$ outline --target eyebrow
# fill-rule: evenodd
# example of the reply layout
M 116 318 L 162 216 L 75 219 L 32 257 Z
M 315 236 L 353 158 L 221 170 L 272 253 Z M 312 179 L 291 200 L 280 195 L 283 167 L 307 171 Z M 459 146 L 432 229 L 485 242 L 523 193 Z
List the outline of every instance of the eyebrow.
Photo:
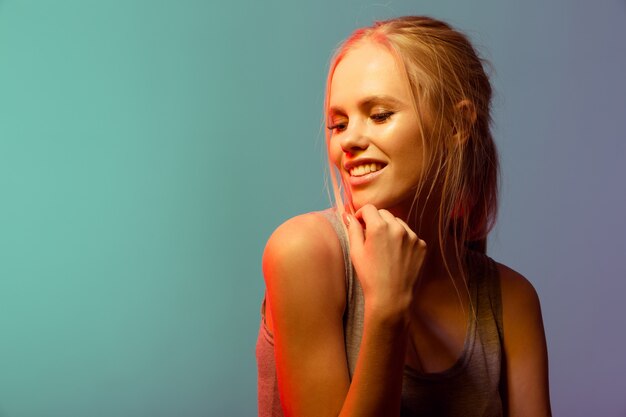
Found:
M 405 103 L 392 96 L 386 95 L 372 95 L 364 98 L 358 102 L 358 107 L 362 109 L 371 107 L 377 104 L 386 104 L 398 107 L 399 106 L 404 106 Z M 330 115 L 343 112 L 343 109 L 339 106 L 331 106 L 328 111 Z

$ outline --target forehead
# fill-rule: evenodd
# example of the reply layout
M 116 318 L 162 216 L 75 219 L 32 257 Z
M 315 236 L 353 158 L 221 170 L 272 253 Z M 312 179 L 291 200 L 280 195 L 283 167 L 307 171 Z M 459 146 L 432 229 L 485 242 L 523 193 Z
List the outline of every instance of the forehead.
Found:
M 365 97 L 376 96 L 390 96 L 400 101 L 407 103 L 411 101 L 411 93 L 406 78 L 400 65 L 394 55 L 382 45 L 366 41 L 349 50 L 336 67 L 331 81 L 330 92 L 330 107 L 344 107 Z

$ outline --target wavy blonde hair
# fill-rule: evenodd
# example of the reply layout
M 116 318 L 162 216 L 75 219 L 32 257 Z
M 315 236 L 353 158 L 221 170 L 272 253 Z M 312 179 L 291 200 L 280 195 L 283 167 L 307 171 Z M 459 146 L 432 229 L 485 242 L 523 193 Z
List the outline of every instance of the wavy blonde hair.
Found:
M 436 195 L 439 199 L 437 228 L 442 256 L 447 238 L 454 238 L 457 261 L 462 259 L 468 249 L 486 253 L 486 239 L 495 222 L 497 212 L 499 167 L 497 151 L 490 128 L 492 88 L 484 67 L 485 61 L 481 59 L 467 37 L 444 22 L 426 16 L 407 16 L 376 22 L 370 27 L 358 29 L 338 47 L 331 60 L 327 79 L 324 115 L 328 118 L 330 84 L 337 65 L 352 48 L 365 40 L 376 42 L 386 47 L 397 59 L 403 69 L 411 89 L 415 108 L 422 123 L 421 138 L 426 150 L 423 157 L 429 185 L 419 184 L 411 211 L 419 225 L 423 211 L 413 210 L 420 195 L 427 188 L 426 199 Z M 330 176 L 335 204 L 341 213 L 351 198 L 329 158 Z M 326 131 L 327 147 L 332 132 Z M 424 108 L 429 116 L 425 119 Z

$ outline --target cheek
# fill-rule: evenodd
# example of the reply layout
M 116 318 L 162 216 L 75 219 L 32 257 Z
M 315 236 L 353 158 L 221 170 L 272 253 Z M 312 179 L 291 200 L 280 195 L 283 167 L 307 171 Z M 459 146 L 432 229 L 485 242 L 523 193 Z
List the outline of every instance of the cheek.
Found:
M 399 165 L 401 168 L 401 176 L 403 176 L 406 181 L 414 183 L 420 180 L 423 173 L 425 162 L 425 156 L 421 142 L 421 138 L 410 137 L 406 138 L 405 146 L 398 148 L 396 153 L 400 161 Z
M 334 143 L 331 139 L 327 146 L 327 152 L 330 160 L 334 166 L 338 168 L 341 164 L 341 159 L 342 151 L 340 147 L 339 145 L 338 147 L 337 141 L 334 141 Z

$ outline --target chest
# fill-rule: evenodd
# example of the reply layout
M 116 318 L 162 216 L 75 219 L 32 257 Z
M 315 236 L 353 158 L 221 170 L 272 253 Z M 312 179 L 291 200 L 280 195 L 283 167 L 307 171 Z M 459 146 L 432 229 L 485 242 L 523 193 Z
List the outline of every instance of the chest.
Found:
M 459 288 L 459 293 L 454 289 L 428 287 L 417 298 L 411 316 L 411 321 L 409 337 L 405 359 L 405 365 L 423 374 L 441 373 L 451 368 L 461 359 L 468 345 L 472 321 L 475 316 L 468 288 Z

